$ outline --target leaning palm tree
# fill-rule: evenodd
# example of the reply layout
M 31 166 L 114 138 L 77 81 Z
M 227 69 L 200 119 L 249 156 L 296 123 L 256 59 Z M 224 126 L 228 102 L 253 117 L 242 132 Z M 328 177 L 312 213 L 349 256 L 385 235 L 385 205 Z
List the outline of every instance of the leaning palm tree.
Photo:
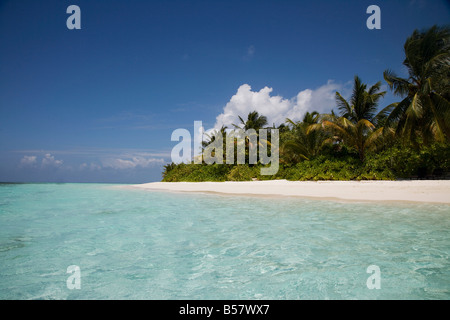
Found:
M 387 119 L 386 124 L 396 128 L 396 133 L 414 142 L 419 135 L 425 143 L 433 139 L 450 141 L 450 28 L 434 26 L 429 29 L 421 32 L 416 29 L 404 44 L 405 58 L 403 64 L 407 69 L 410 76 L 406 79 L 398 76 L 391 70 L 384 71 L 384 78 L 395 95 L 403 97 L 402 101 L 397 104 Z

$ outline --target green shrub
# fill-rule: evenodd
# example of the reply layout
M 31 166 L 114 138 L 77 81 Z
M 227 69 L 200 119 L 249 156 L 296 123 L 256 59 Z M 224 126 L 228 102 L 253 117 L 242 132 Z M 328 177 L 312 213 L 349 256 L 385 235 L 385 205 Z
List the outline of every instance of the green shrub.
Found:
M 182 181 L 249 181 L 255 178 L 260 180 L 279 179 L 284 179 L 296 181 L 343 180 L 392 180 L 398 178 L 410 178 L 423 177 L 429 175 L 444 175 L 450 171 L 450 144 L 436 143 L 427 147 L 423 147 L 419 150 L 397 144 L 379 153 L 368 153 L 364 164 L 353 154 L 347 151 L 341 152 L 335 158 L 331 155 L 322 155 L 310 160 L 302 161 L 294 165 L 280 165 L 279 170 L 275 175 L 265 176 L 260 174 L 261 166 L 215 164 L 211 165 L 185 164 L 169 164 L 164 166 L 163 181 L 171 182 Z
M 227 176 L 227 180 L 234 181 L 249 181 L 258 176 L 255 169 L 257 169 L 258 168 L 252 167 L 252 168 L 247 165 L 236 165 L 229 173 Z
M 194 163 L 186 164 L 182 163 L 176 165 L 169 170 L 166 170 L 163 174 L 163 182 L 190 182 L 213 181 L 225 181 L 231 167 L 225 164 L 215 164 L 211 165 L 201 164 L 192 164 Z
M 365 166 L 377 172 L 390 172 L 397 178 L 421 178 L 438 173 L 442 175 L 450 171 L 450 145 L 443 143 L 436 143 L 427 147 L 423 147 L 419 150 L 406 146 L 396 145 L 378 154 L 372 154 L 367 157 Z

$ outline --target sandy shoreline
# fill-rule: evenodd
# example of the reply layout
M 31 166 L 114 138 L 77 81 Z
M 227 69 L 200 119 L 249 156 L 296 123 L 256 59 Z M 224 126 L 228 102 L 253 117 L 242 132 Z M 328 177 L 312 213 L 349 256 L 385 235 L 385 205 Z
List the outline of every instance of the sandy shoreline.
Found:
M 318 182 L 306 181 L 269 180 L 271 181 L 219 182 L 157 182 L 126 186 L 133 188 L 139 188 L 151 190 L 158 190 L 182 192 L 211 192 L 215 193 L 228 194 L 284 196 L 293 196 L 313 198 L 322 198 L 348 200 L 371 201 L 397 201 L 437 203 L 450 204 L 450 180 L 418 180 L 396 181 L 318 181 Z

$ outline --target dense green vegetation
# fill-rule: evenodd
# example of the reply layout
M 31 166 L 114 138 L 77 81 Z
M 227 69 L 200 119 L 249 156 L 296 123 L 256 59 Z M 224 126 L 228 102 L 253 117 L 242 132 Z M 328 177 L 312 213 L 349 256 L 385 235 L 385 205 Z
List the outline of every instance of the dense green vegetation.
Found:
M 390 89 L 400 98 L 399 102 L 380 108 L 379 103 L 386 92 L 381 91 L 382 81 L 370 87 L 355 75 L 352 94 L 348 101 L 336 91 L 336 101 L 337 113 L 333 111 L 329 114 L 307 113 L 301 121 L 295 122 L 289 119 L 278 127 L 280 134 L 280 168 L 274 176 L 265 176 L 260 174 L 261 164 L 212 164 L 169 164 L 164 167 L 163 181 L 236 181 L 277 179 L 300 180 L 374 180 L 408 178 L 441 178 L 448 177 L 450 168 L 450 28 L 434 26 L 428 30 L 414 31 L 404 44 L 405 59 L 403 63 L 410 75 L 405 79 L 397 76 L 392 70 L 385 70 L 383 76 Z M 267 128 L 267 118 L 255 111 L 249 114 L 246 121 L 239 116 L 240 124 L 234 126 L 245 130 Z M 225 136 L 227 128 L 223 127 L 219 133 Z M 248 148 L 251 142 L 246 139 L 245 143 Z M 203 148 L 207 147 L 208 143 L 204 143 Z

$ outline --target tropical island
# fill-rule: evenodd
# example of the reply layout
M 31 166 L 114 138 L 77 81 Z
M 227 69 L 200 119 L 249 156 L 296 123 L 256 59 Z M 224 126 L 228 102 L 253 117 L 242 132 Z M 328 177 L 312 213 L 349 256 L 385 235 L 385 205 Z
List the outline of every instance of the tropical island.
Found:
M 399 77 L 393 70 L 388 69 L 383 72 L 383 77 L 389 88 L 399 98 L 398 102 L 385 106 L 380 106 L 380 100 L 386 93 L 382 88 L 382 81 L 370 86 L 357 76 L 354 77 L 353 90 L 349 99 L 345 99 L 339 92 L 335 92 L 336 110 L 328 114 L 309 112 L 305 114 L 302 121 L 293 121 L 287 118 L 285 123 L 270 127 L 266 117 L 255 111 L 248 114 L 246 119 L 239 117 L 241 123 L 233 125 L 243 130 L 253 129 L 257 132 L 262 128 L 279 130 L 279 171 L 273 175 L 260 175 L 260 169 L 264 164 L 217 164 L 171 163 L 164 166 L 162 182 L 240 181 L 285 179 L 295 181 L 348 180 L 449 179 L 450 172 L 450 26 L 434 26 L 426 30 L 415 30 L 406 40 L 404 45 L 405 58 L 402 64 L 408 69 L 408 78 Z M 222 127 L 216 134 L 226 135 L 227 127 Z M 205 149 L 214 139 L 213 135 L 208 142 L 202 143 Z

